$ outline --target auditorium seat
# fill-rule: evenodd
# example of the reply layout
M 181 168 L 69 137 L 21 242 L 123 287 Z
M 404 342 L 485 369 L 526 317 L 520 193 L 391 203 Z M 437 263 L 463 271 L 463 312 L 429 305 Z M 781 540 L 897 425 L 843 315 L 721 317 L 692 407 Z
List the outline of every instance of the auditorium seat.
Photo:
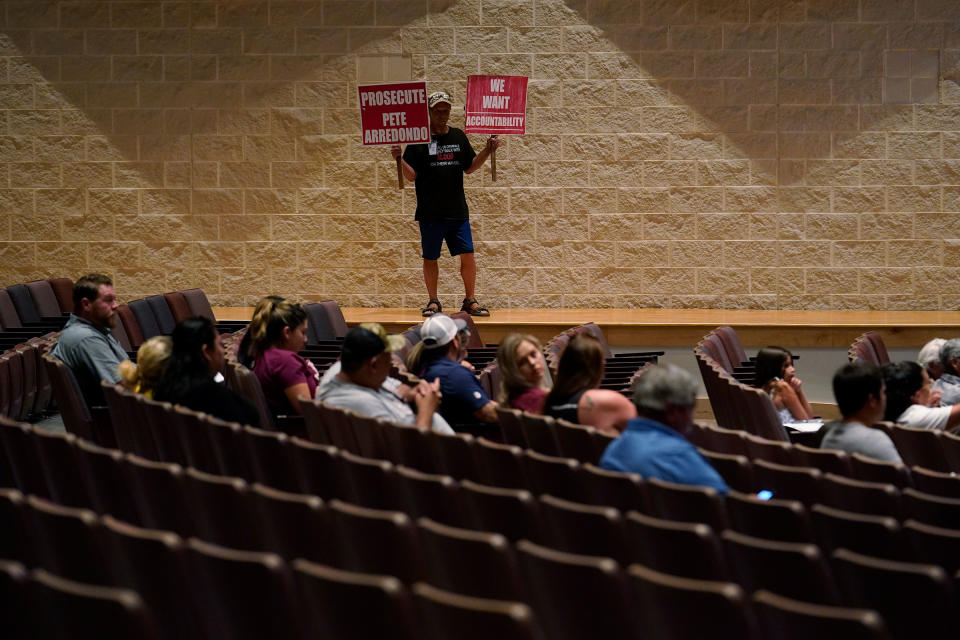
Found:
M 814 637 L 823 640 L 891 640 L 882 617 L 875 610 L 823 605 L 791 599 L 761 589 L 753 594 L 753 608 L 757 617 L 762 637 L 783 640 L 809 640 Z
M 733 530 L 756 537 L 787 542 L 812 542 L 816 540 L 810 518 L 803 504 L 797 500 L 779 499 L 762 500 L 752 495 L 731 491 L 725 497 L 725 505 L 730 526 Z
M 128 453 L 133 453 L 148 460 L 159 461 L 163 460 L 158 451 L 144 414 L 140 409 L 140 405 L 133 392 L 119 384 L 112 384 L 106 381 L 101 381 L 101 386 L 109 411 L 111 422 L 114 426 L 113 432 L 119 449 Z
M 50 498 L 51 494 L 43 469 L 39 453 L 35 446 L 30 427 L 0 416 L 0 466 L 5 467 L 0 471 L 11 484 L 5 486 L 14 486 L 25 493 Z
M 821 502 L 826 505 L 855 512 L 879 515 L 887 515 L 898 519 L 901 514 L 901 506 L 900 493 L 893 485 L 860 481 L 836 475 L 831 473 L 826 473 L 821 480 Z
M 87 507 L 90 503 L 89 497 L 85 489 L 76 456 L 77 438 L 72 435 L 35 428 L 30 430 L 30 435 L 37 452 L 41 470 L 45 478 L 51 500 L 61 505 L 73 507 Z
M 21 562 L 28 566 L 36 566 L 37 559 L 28 526 L 26 512 L 28 508 L 25 504 L 25 496 L 21 491 L 11 488 L 0 488 L 0 521 L 6 524 L 0 528 L 0 558 L 8 559 Z
M 426 581 L 440 588 L 475 597 L 508 600 L 526 600 L 513 547 L 502 534 L 448 526 L 428 518 L 419 518 L 417 524 L 422 548 L 426 550 L 424 556 L 426 564 Z
M 125 522 L 135 523 L 140 522 L 123 467 L 127 463 L 121 451 L 101 447 L 82 439 L 77 439 L 75 452 L 83 486 L 87 494 L 90 508 L 99 514 L 109 514 Z
M 98 538 L 99 520 L 92 510 L 62 506 L 35 496 L 25 496 L 23 512 L 29 533 L 29 544 L 34 548 L 37 565 L 68 579 L 94 584 L 107 584 L 109 580 L 106 561 Z
M 239 457 L 245 458 L 245 472 L 238 470 L 237 474 L 267 486 L 287 492 L 298 492 L 300 487 L 293 462 L 292 447 L 287 434 L 244 426 L 237 434 L 237 441 L 243 450 Z
M 941 435 L 941 443 L 944 452 L 949 462 L 952 471 L 960 473 L 960 435 L 945 430 Z
M 646 495 L 649 507 L 649 514 L 660 518 L 686 522 L 701 522 L 710 526 L 716 531 L 721 531 L 726 528 L 727 522 L 722 499 L 714 488 L 675 484 L 655 478 L 648 478 L 645 484 Z
M 612 506 L 624 512 L 635 510 L 643 512 L 647 510 L 644 484 L 640 475 L 603 469 L 588 463 L 581 466 L 579 481 L 583 486 L 583 490 L 591 503 Z
M 135 317 L 145 340 L 162 334 L 159 324 L 151 306 L 145 299 L 139 299 L 128 302 L 128 306 Z
M 139 593 L 153 614 L 162 638 L 181 638 L 198 640 L 202 637 L 198 615 L 192 598 L 183 596 L 184 586 L 189 584 L 182 539 L 172 532 L 140 528 L 106 514 L 101 520 L 101 538 L 110 560 L 108 568 L 111 574 L 112 584 L 131 589 Z
M 226 637 L 241 640 L 251 640 L 269 637 L 294 638 L 300 633 L 291 578 L 287 567 L 277 554 L 232 550 L 195 539 L 187 541 L 186 553 L 193 583 L 192 593 L 197 599 L 197 606 L 204 612 L 200 618 L 203 633 L 207 638 Z
M 952 575 L 960 571 L 960 530 L 942 528 L 911 520 L 907 520 L 903 525 L 903 531 L 912 548 L 914 556 L 918 561 L 939 565 Z
M 658 572 L 636 563 L 628 568 L 630 586 L 638 602 L 639 615 L 643 621 L 643 629 L 649 631 L 651 637 L 661 640 L 694 640 L 715 637 L 722 628 L 724 638 L 756 638 L 755 623 L 751 615 L 743 589 L 732 582 L 708 581 L 673 576 Z
M 527 479 L 528 485 L 535 495 L 550 494 L 564 499 L 582 501 L 588 499 L 584 494 L 583 487 L 579 479 L 580 464 L 574 459 L 556 457 L 539 453 L 533 450 L 528 449 L 523 452 L 521 460 L 524 468 L 524 474 Z
M 848 478 L 852 476 L 852 467 L 848 455 L 845 451 L 812 448 L 801 444 L 794 444 L 793 448 L 797 463 L 801 466 L 818 468 L 825 473 L 832 473 Z
M 0 617 L 4 622 L 4 630 L 6 635 L 13 638 L 23 638 L 28 637 L 32 623 L 29 612 L 29 597 L 26 590 L 27 571 L 23 563 L 3 558 L 6 556 L 0 555 Z
M 163 296 L 166 301 L 175 322 L 179 323 L 194 315 L 189 306 L 186 299 L 182 293 L 180 291 L 164 293 Z
M 299 559 L 292 564 L 297 596 L 302 614 L 302 624 L 311 634 L 321 638 L 389 638 L 397 640 L 415 640 L 418 636 L 415 632 L 413 608 L 406 587 L 395 577 L 347 571 Z
M 903 510 L 903 518 L 916 520 L 927 524 L 945 528 L 960 529 L 960 498 L 951 498 L 929 494 L 908 487 L 902 492 Z
M 576 554 L 608 557 L 624 563 L 628 556 L 625 544 L 623 519 L 619 511 L 613 507 L 583 504 L 561 499 L 550 495 L 545 495 L 540 498 L 539 512 L 542 524 L 541 539 L 542 543 L 550 548 Z
M 48 280 L 37 280 L 28 282 L 24 285 L 28 291 L 33 301 L 36 310 L 41 318 L 45 321 L 53 323 L 66 321 L 56 294 L 51 284 Z
M 194 535 L 203 540 L 234 549 L 249 550 L 263 550 L 259 528 L 260 520 L 254 517 L 248 497 L 247 483 L 240 478 L 211 474 L 188 468 L 183 475 L 184 492 L 186 496 L 185 505 L 192 523 Z
M 919 491 L 930 494 L 948 497 L 960 497 L 960 477 L 954 474 L 935 471 L 916 466 L 911 469 L 911 477 L 913 481 L 913 486 Z
M 699 448 L 699 452 L 707 461 L 721 476 L 729 487 L 749 494 L 757 490 L 752 465 L 747 457 L 742 455 L 733 455 L 714 452 Z
M 319 444 L 299 438 L 291 437 L 293 465 L 298 478 L 301 492 L 318 496 L 325 500 L 334 497 L 340 493 L 337 483 L 338 474 L 337 467 L 340 463 L 338 450 L 331 445 Z
M 492 487 L 478 484 L 469 480 L 463 480 L 460 484 L 460 493 L 469 527 L 477 530 L 501 533 L 512 541 L 523 539 L 535 540 L 540 538 L 539 504 L 527 490 Z
M 690 523 L 659 519 L 633 511 L 624 518 L 626 547 L 630 562 L 641 564 L 657 571 L 683 577 L 707 580 L 729 580 L 729 574 L 723 550 L 715 533 L 710 527 L 702 523 Z
M 838 585 L 847 603 L 852 606 L 875 609 L 882 615 L 895 638 L 946 638 L 955 633 L 957 608 L 954 588 L 950 578 L 943 569 L 935 565 L 891 561 L 859 554 L 841 548 L 833 553 L 833 566 Z
M 249 487 L 250 508 L 252 517 L 259 523 L 262 546 L 290 561 L 297 557 L 319 562 L 329 561 L 329 549 L 325 542 L 329 537 L 329 515 L 322 500 L 314 495 L 286 492 L 259 484 L 254 484 Z
M 153 295 L 145 298 L 144 300 L 150 308 L 158 326 L 160 335 L 171 335 L 177 322 L 166 299 L 163 295 Z
M 74 308 L 73 301 L 73 281 L 68 278 L 52 278 L 48 279 L 57 301 L 61 314 L 65 315 L 73 312 Z
M 890 430 L 889 434 L 902 458 L 904 463 L 911 467 L 923 467 L 934 471 L 947 472 L 951 471 L 951 465 L 946 456 L 942 443 L 941 430 L 911 428 L 901 425 L 893 425 Z
M 342 569 L 395 576 L 405 583 L 410 584 L 422 578 L 425 570 L 415 529 L 409 517 L 400 511 L 372 509 L 350 504 L 334 499 L 328 503 L 331 519 L 331 535 L 328 542 L 333 545 L 337 566 Z
M 754 459 L 753 465 L 757 486 L 763 489 L 772 491 L 775 497 L 799 501 L 806 505 L 813 504 L 821 500 L 821 485 L 823 474 L 817 469 L 806 467 L 795 467 Z
M 392 463 L 384 460 L 367 458 L 340 450 L 339 457 L 337 486 L 340 490 L 338 497 L 348 502 L 378 509 L 396 509 L 400 503 L 400 498 L 396 495 L 395 476 Z
M 145 640 L 155 640 L 159 637 L 154 619 L 136 591 L 82 583 L 66 579 L 43 569 L 37 569 L 31 572 L 27 588 L 30 616 L 30 631 L 35 637 L 52 638 L 90 637 L 111 638 L 141 638 Z
M 132 309 L 127 305 L 119 305 L 115 312 L 129 343 L 130 349 L 136 351 L 144 341 L 145 337 L 137 318 Z
M 182 469 L 179 465 L 146 460 L 132 454 L 125 454 L 125 463 L 122 467 L 137 513 L 137 525 L 147 528 L 173 531 L 184 538 L 194 534 L 191 518 L 183 507 L 186 499 Z M 159 495 L 166 497 L 162 501 L 152 498 Z
M 555 433 L 555 420 L 548 416 L 542 416 L 520 411 L 519 416 L 520 427 L 526 442 L 526 448 L 550 456 L 560 456 L 560 450 Z
M 492 442 L 482 437 L 477 437 L 474 441 L 473 449 L 476 467 L 483 477 L 486 484 L 495 486 L 515 489 L 528 486 L 524 471 L 522 460 L 522 448 L 512 445 L 506 445 Z
M 407 467 L 424 473 L 435 474 L 440 472 L 440 464 L 430 449 L 433 436 L 428 430 L 413 426 L 399 425 L 393 424 L 383 430 L 384 443 L 392 460 Z
M 728 530 L 720 534 L 737 583 L 749 592 L 765 589 L 784 596 L 821 604 L 840 605 L 840 599 L 826 560 L 818 546 L 810 543 L 783 542 L 763 539 Z
M 901 489 L 911 486 L 912 482 L 910 471 L 908 467 L 902 463 L 882 461 L 871 458 L 858 453 L 854 453 L 849 455 L 852 471 L 852 477 L 858 480 L 891 484 Z
M 487 640 L 492 637 L 501 640 L 538 640 L 542 637 L 534 615 L 528 605 L 518 602 L 477 598 L 442 590 L 425 583 L 418 583 L 413 586 L 414 600 L 419 616 L 418 632 L 425 636 L 439 640 Z
M 554 424 L 557 442 L 561 456 L 576 459 L 584 463 L 596 464 L 603 455 L 605 447 L 602 442 L 597 436 L 597 430 L 592 426 L 575 424 L 562 419 L 557 419 Z
M 429 474 L 401 465 L 394 467 L 393 479 L 398 506 L 413 518 L 424 517 L 450 526 L 463 526 L 465 520 L 459 495 L 459 485 L 451 476 Z
M 902 535 L 901 528 L 896 519 L 889 516 L 863 514 L 815 504 L 810 511 L 816 530 L 820 546 L 828 553 L 839 548 L 846 548 L 857 552 L 880 557 L 898 559 L 909 559 L 909 552 Z
M 553 640 L 570 640 L 586 638 L 626 638 L 634 636 L 639 619 L 634 606 L 629 602 L 623 575 L 618 564 L 613 559 L 567 553 L 522 540 L 515 545 L 530 601 L 547 637 Z

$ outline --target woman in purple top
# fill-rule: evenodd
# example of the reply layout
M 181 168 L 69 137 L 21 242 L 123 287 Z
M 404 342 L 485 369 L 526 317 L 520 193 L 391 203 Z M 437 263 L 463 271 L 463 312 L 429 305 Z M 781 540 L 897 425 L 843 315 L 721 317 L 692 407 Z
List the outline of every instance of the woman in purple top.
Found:
M 254 315 L 248 330 L 251 335 L 251 349 L 254 360 L 253 372 L 257 376 L 271 410 L 278 415 L 300 414 L 299 397 L 313 399 L 319 379 L 317 371 L 311 362 L 297 353 L 305 347 L 307 340 L 307 322 L 306 313 L 300 305 L 280 299 L 266 299 L 258 305 L 258 313 Z
M 549 388 L 544 378 L 546 365 L 541 346 L 537 339 L 531 335 L 512 333 L 504 337 L 499 346 L 497 354 L 497 361 L 501 375 L 497 399 L 500 404 L 532 413 L 542 413 L 544 401 Z

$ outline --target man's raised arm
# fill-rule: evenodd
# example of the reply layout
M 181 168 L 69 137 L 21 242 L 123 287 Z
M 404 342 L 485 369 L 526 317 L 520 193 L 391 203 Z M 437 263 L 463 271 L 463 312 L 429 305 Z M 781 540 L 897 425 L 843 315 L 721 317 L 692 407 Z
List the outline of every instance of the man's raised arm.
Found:
M 500 146 L 500 142 L 499 138 L 491 136 L 482 150 L 474 158 L 470 167 L 463 173 L 470 174 L 481 168 L 489 156 Z

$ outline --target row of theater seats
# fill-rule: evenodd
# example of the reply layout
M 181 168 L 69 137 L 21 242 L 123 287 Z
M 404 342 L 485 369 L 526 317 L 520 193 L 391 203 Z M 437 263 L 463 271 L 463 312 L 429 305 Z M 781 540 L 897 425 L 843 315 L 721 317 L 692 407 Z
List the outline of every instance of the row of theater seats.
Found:
M 491 532 L 500 530 L 514 540 L 524 537 L 552 548 L 524 542 L 506 546 L 494 535 L 453 528 L 421 519 L 415 528 L 404 513 L 373 510 L 331 500 L 325 508 L 319 498 L 272 491 L 259 484 L 250 489 L 241 481 L 107 451 L 66 437 L 33 433 L 37 453 L 67 470 L 62 454 L 72 447 L 78 465 L 93 477 L 90 506 L 121 514 L 121 507 L 103 509 L 106 496 L 127 490 L 141 518 L 134 522 L 240 548 L 268 549 L 288 558 L 302 557 L 352 570 L 393 574 L 408 582 L 425 580 L 454 591 L 480 596 L 529 601 L 551 638 L 595 637 L 598 631 L 629 637 L 652 630 L 632 615 L 649 609 L 623 600 L 623 574 L 608 557 L 647 565 L 632 567 L 630 572 L 669 589 L 681 609 L 695 608 L 702 598 L 714 601 L 719 590 L 728 594 L 719 600 L 725 613 L 712 623 L 719 629 L 745 637 L 749 610 L 729 601 L 734 579 L 750 592 L 766 587 L 781 594 L 823 604 L 844 603 L 880 607 L 898 637 L 928 637 L 924 631 L 942 633 L 953 610 L 953 593 L 942 569 L 929 565 L 888 563 L 836 549 L 829 565 L 817 546 L 807 543 L 779 543 L 728 530 L 719 539 L 712 528 L 635 513 L 622 517 L 617 509 L 577 504 L 546 496 L 534 502 L 529 494 L 460 483 L 459 492 L 470 513 L 487 515 L 469 523 Z M 110 572 L 98 555 L 91 516 L 49 506 L 34 498 L 27 507 L 45 510 L 41 536 L 12 536 L 48 544 L 45 567 L 75 579 L 91 581 L 97 570 Z M 323 446 L 293 443 L 306 463 L 296 468 L 325 489 L 363 484 L 371 463 Z M 388 487 L 403 486 L 408 499 L 398 505 L 413 515 L 449 518 L 426 476 L 398 468 L 390 482 L 349 494 L 353 498 L 372 497 Z M 771 506 L 748 496 L 732 495 L 727 500 L 731 521 L 751 531 L 766 524 L 772 513 L 757 513 Z M 849 542 L 844 513 L 816 506 L 811 510 L 818 527 L 835 540 Z M 907 522 L 904 529 L 927 561 L 938 539 L 921 525 Z M 30 429 L 7 425 L 2 441 L 7 455 L 31 439 Z M 346 479 L 330 477 L 317 482 L 322 460 L 338 459 Z M 908 584 L 922 608 L 905 608 L 905 596 L 894 589 Z M 530 576 L 528 562 L 541 562 L 548 581 Z M 6 519 L 30 527 L 29 512 Z M 659 621 L 668 629 L 677 629 L 678 621 Z M 524 566 L 517 581 L 516 558 Z M 525 531 L 515 528 L 524 521 L 532 523 Z M 29 552 L 21 550 L 19 557 L 29 562 Z M 260 439 L 247 453 L 263 448 Z M 275 580 L 260 588 L 274 588 Z
M 739 376 L 740 368 L 730 360 L 732 347 L 736 333 L 729 327 L 721 327 L 707 334 L 695 347 L 694 352 L 715 418 L 718 424 L 725 427 L 741 429 L 753 434 L 774 440 L 789 442 L 789 438 L 770 397 L 761 390 L 752 386 L 754 375 L 752 370 Z M 749 382 L 740 381 L 749 378 Z

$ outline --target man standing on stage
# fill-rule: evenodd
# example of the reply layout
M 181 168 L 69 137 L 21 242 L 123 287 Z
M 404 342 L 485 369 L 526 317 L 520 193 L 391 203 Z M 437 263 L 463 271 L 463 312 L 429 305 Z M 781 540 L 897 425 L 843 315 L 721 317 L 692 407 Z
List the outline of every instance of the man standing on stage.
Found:
M 463 174 L 469 174 L 479 169 L 499 145 L 499 139 L 491 136 L 479 154 L 475 153 L 463 131 L 447 125 L 451 109 L 450 96 L 444 92 L 433 92 L 428 97 L 432 141 L 428 144 L 408 145 L 404 152 L 399 145 L 392 146 L 391 153 L 395 159 L 402 156 L 401 166 L 405 179 L 415 182 L 417 205 L 415 218 L 420 225 L 424 279 L 430 300 L 422 310 L 423 316 L 428 317 L 443 310 L 438 296 L 439 259 L 444 239 L 452 256 L 460 255 L 460 272 L 465 286 L 465 296 L 461 309 L 474 316 L 489 316 L 489 311 L 478 303 L 475 297 L 476 265 L 467 204 L 463 187 Z

